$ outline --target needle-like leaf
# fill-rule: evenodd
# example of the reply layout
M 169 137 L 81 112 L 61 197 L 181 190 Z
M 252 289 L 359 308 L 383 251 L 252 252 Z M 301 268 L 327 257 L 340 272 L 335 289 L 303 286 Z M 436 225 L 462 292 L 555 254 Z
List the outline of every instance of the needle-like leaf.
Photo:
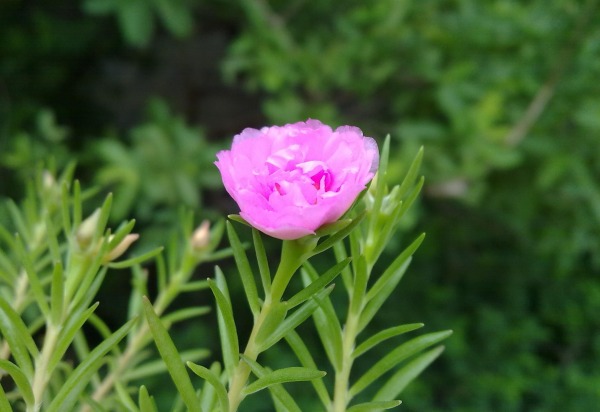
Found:
M 201 412 L 197 396 L 191 382 L 190 378 L 179 353 L 176 348 L 168 332 L 155 312 L 149 300 L 145 297 L 143 301 L 145 315 L 157 348 L 181 396 L 189 411 L 194 412 Z
M 217 312 L 223 359 L 226 372 L 228 377 L 232 377 L 233 371 L 239 360 L 239 342 L 231 303 L 225 278 L 218 267 L 215 270 L 217 280 L 208 279 L 208 284 L 215 297 L 217 304 Z
M 357 381 L 350 389 L 349 393 L 352 397 L 359 393 L 381 376 L 404 360 L 441 341 L 449 336 L 453 331 L 449 331 L 436 332 L 427 334 L 414 338 L 398 347 L 383 358 L 374 365 L 361 377 Z
M 243 247 L 235 230 L 230 222 L 226 222 L 227 231 L 231 246 L 233 250 L 235 260 L 239 271 L 250 308 L 254 316 L 258 316 L 260 309 L 260 305 L 255 280 L 247 257 Z

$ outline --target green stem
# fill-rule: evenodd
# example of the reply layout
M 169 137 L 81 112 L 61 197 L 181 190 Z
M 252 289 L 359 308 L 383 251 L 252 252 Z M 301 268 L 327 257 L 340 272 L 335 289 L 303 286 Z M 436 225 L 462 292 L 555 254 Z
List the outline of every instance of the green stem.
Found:
M 55 350 L 59 335 L 60 335 L 60 326 L 56 327 L 49 322 L 47 325 L 47 330 L 44 339 L 43 347 L 35 363 L 35 373 L 32 384 L 32 389 L 35 401 L 35 405 L 29 405 L 27 409 L 28 412 L 36 412 L 41 410 L 44 393 L 49 380 L 54 370 L 49 370 L 49 365 L 50 359 Z
M 355 344 L 358 333 L 358 328 L 360 316 L 360 310 L 356 313 L 349 313 L 343 332 L 342 343 L 342 365 L 340 370 L 336 371 L 334 391 L 334 397 L 331 412 L 345 412 L 348 404 L 351 400 L 349 392 L 350 375 L 353 364 L 353 359 L 352 354 L 355 348 Z
M 282 247 L 281 259 L 269 292 L 265 297 L 265 301 L 258 316 L 255 321 L 243 355 L 254 362 L 260 354 L 260 342 L 257 341 L 258 334 L 265 322 L 271 316 L 274 304 L 279 304 L 293 275 L 302 264 L 309 256 L 310 250 L 314 249 L 314 244 L 296 240 L 298 241 L 284 241 Z M 249 365 L 243 361 L 239 361 L 233 373 L 228 394 L 230 407 L 229 412 L 235 412 L 245 397 L 243 390 L 248 380 L 251 371 Z
M 348 313 L 342 334 L 342 356 L 341 368 L 335 372 L 334 396 L 330 412 L 345 412 L 351 400 L 350 387 L 350 375 L 354 360 L 353 355 L 357 337 L 360 332 L 359 326 L 361 314 L 366 304 L 366 286 L 373 263 L 367 259 L 361 260 L 359 255 L 366 256 L 369 249 L 368 247 L 360 248 L 355 246 L 352 250 L 353 257 L 358 262 L 355 268 L 355 274 L 353 283 L 353 287 L 349 289 L 349 296 Z M 361 269 L 361 262 L 364 262 L 365 268 Z M 365 273 L 358 279 L 359 275 L 357 272 Z M 362 278 L 366 275 L 366 279 Z M 362 272 L 363 269 L 366 273 Z

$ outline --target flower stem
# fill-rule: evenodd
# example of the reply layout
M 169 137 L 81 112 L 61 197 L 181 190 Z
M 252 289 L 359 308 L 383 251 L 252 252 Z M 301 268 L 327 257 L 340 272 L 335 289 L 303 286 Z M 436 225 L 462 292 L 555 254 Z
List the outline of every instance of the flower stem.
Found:
M 55 350 L 61 329 L 61 327 L 56 327 L 52 324 L 48 322 L 42 350 L 35 362 L 35 373 L 33 379 L 32 386 L 33 396 L 35 403 L 34 405 L 30 405 L 27 409 L 28 412 L 36 412 L 41 410 L 44 393 L 53 370 L 49 370 L 50 364 L 49 366 L 50 359 Z
M 257 339 L 259 333 L 265 322 L 273 313 L 273 307 L 280 302 L 293 275 L 296 271 L 308 257 L 310 250 L 315 247 L 313 244 L 300 241 L 284 241 L 283 243 L 280 263 L 272 283 L 270 290 L 266 295 L 265 300 L 260 312 L 256 318 L 243 355 L 254 362 L 261 353 L 260 347 L 260 343 Z M 228 412 L 235 412 L 245 397 L 243 390 L 248 380 L 251 371 L 249 365 L 243 361 L 239 361 L 233 373 L 229 387 L 228 395 L 230 408 Z
M 349 392 L 350 381 L 350 374 L 353 364 L 353 359 L 352 354 L 355 347 L 356 338 L 358 334 L 358 328 L 360 316 L 360 311 L 355 312 L 350 312 L 343 330 L 342 343 L 342 360 L 341 369 L 336 372 L 335 376 L 334 397 L 331 412 L 345 412 L 348 404 L 351 400 Z
M 238 410 L 239 405 L 243 400 L 245 396 L 242 391 L 250 375 L 250 367 L 245 361 L 239 361 L 234 371 L 228 393 L 230 407 L 229 412 L 234 412 Z M 263 324 L 265 319 L 269 316 L 271 307 L 266 301 L 254 325 L 243 355 L 254 361 L 256 360 L 260 352 L 259 352 L 256 340 L 256 336 Z

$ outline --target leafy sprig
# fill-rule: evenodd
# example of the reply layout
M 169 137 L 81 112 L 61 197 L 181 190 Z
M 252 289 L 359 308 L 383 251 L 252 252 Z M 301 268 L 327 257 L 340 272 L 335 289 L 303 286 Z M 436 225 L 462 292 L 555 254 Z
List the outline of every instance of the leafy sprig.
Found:
M 228 279 L 218 266 L 215 270 L 215 278 L 207 281 L 215 298 L 223 359 L 209 368 L 189 361 L 188 368 L 206 382 L 201 390 L 193 391 L 179 354 L 147 302 L 147 320 L 155 325 L 154 338 L 187 405 L 201 405 L 203 410 L 237 411 L 245 398 L 263 389 L 269 389 L 276 411 L 300 411 L 299 407 L 285 387 L 288 382 L 310 381 L 325 410 L 334 412 L 385 410 L 401 404 L 397 398 L 406 385 L 420 374 L 444 349 L 436 345 L 450 335 L 451 331 L 426 333 L 398 344 L 359 377 L 351 373 L 356 360 L 379 345 L 422 327 L 419 323 L 399 324 L 363 337 L 364 332 L 396 288 L 410 264 L 411 258 L 424 238 L 423 234 L 407 246 L 384 271 L 375 270 L 376 263 L 398 228 L 400 220 L 416 199 L 424 181 L 418 172 L 423 152 L 419 151 L 402 184 L 388 189 L 386 178 L 389 150 L 389 137 L 384 143 L 378 175 L 368 191 L 343 219 L 318 231 L 316 235 L 283 242 L 277 270 L 272 274 L 260 233 L 252 228 L 252 236 L 257 269 L 253 269 L 249 256 L 233 225 L 227 222 L 227 232 L 249 309 L 252 314 L 253 326 L 244 347 L 240 341 L 234 315 L 236 303 L 229 294 Z M 322 371 L 296 328 L 311 317 L 334 374 L 332 395 L 324 381 L 326 373 Z M 286 340 L 301 364 L 273 370 L 258 359 L 261 355 L 282 340 Z M 347 314 L 344 320 L 339 319 L 331 296 L 333 283 L 338 276 L 342 278 L 348 299 Z M 309 262 L 310 258 L 332 248 L 337 262 L 322 274 Z M 299 270 L 305 287 L 285 299 L 290 281 Z M 355 402 L 376 382 L 381 383 L 380 389 L 366 396 L 367 401 Z M 231 216 L 232 220 L 247 224 L 240 216 Z

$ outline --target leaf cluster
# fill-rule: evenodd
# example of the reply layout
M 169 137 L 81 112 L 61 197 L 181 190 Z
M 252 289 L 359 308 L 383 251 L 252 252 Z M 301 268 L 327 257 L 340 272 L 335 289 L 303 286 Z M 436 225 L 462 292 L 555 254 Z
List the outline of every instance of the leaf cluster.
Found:
M 154 302 L 162 321 L 169 327 L 179 322 L 188 321 L 206 313 L 207 307 L 182 308 L 166 313 L 174 299 L 184 292 L 194 292 L 207 288 L 206 282 L 192 281 L 192 275 L 199 263 L 228 256 L 227 249 L 216 252 L 225 225 L 217 224 L 210 232 L 204 224 L 201 233 L 206 239 L 194 237 L 191 214 L 182 219 L 183 243 L 175 236 L 169 245 L 169 258 L 166 262 L 159 247 L 134 257 L 118 260 L 138 235 L 132 233 L 135 221 L 124 222 L 113 232 L 107 227 L 112 203 L 111 195 L 87 218 L 83 217 L 84 204 L 90 200 L 96 190 L 83 191 L 78 181 L 73 179 L 74 166 L 70 166 L 57 178 L 49 170 L 41 171 L 27 185 L 27 195 L 21 205 L 9 199 L 5 207 L 12 223 L 0 226 L 0 372 L 3 376 L 0 400 L 3 411 L 20 410 L 34 411 L 40 408 L 51 411 L 92 410 L 100 411 L 127 408 L 133 403 L 130 392 L 139 390 L 133 383 L 168 370 L 163 362 L 154 358 L 148 347 L 151 338 L 147 323 L 138 321 L 142 312 L 142 296 L 148 294 L 148 273 L 139 265 L 153 257 L 157 259 L 157 295 Z M 115 331 L 96 314 L 99 303 L 94 300 L 110 268 L 130 269 L 132 276 L 132 289 L 127 322 Z M 152 410 L 154 402 L 144 387 L 139 392 L 140 410 Z M 197 347 L 182 354 L 183 359 L 197 361 L 207 356 L 207 350 Z M 90 327 L 101 337 L 98 344 L 89 332 Z

